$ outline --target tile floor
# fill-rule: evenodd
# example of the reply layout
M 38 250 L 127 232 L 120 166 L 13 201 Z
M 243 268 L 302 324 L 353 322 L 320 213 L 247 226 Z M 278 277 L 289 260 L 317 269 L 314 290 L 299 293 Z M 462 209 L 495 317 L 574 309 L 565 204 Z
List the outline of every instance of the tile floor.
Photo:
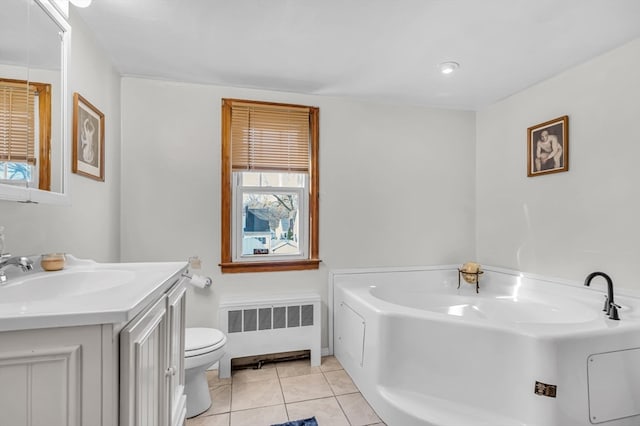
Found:
M 265 364 L 261 369 L 251 369 L 234 371 L 230 379 L 218 379 L 218 371 L 208 371 L 209 387 L 213 402 L 209 410 L 198 416 L 187 420 L 187 426 L 266 426 L 315 416 L 319 426 L 385 426 L 360 393 L 336 359 L 332 356 L 322 358 L 321 366 L 311 368 L 309 360 Z

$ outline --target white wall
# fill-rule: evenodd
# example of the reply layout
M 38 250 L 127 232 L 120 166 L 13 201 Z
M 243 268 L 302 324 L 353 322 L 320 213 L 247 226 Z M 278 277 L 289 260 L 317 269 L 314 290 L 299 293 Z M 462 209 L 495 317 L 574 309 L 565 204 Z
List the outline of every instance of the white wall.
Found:
M 636 128 L 640 114 L 640 83 L 640 38 L 626 45 L 491 106 L 477 113 L 477 254 L 483 263 L 580 281 L 591 271 L 600 270 L 610 274 L 616 286 L 640 289 L 637 267 L 640 256 L 640 228 L 637 221 L 640 216 L 640 195 L 637 185 L 640 180 L 640 137 Z M 563 115 L 569 115 L 569 172 L 527 178 L 526 128 Z
M 333 98 L 264 91 L 124 78 L 122 84 L 123 147 L 122 176 L 122 261 L 186 260 L 190 255 L 199 255 L 203 261 L 203 273 L 214 277 L 213 291 L 191 290 L 188 300 L 188 326 L 217 324 L 216 306 L 219 296 L 232 293 L 272 293 L 316 290 L 326 301 L 328 269 L 349 267 L 459 263 L 474 257 L 474 113 L 356 102 Z M 218 266 L 220 259 L 220 98 L 239 98 L 320 106 L 320 256 L 323 262 L 319 271 L 234 274 L 220 274 Z M 323 346 L 327 345 L 326 306 L 324 311 Z
M 120 77 L 93 38 L 92 34 L 71 10 L 72 35 L 70 65 L 70 92 L 78 92 L 104 113 L 106 117 L 105 135 L 106 183 L 98 182 L 73 174 L 71 178 L 72 204 L 65 206 L 23 204 L 0 200 L 0 225 L 5 226 L 6 250 L 15 254 L 39 254 L 44 252 L 61 251 L 75 254 L 80 257 L 91 258 L 103 261 L 115 261 L 119 260 L 120 184 Z

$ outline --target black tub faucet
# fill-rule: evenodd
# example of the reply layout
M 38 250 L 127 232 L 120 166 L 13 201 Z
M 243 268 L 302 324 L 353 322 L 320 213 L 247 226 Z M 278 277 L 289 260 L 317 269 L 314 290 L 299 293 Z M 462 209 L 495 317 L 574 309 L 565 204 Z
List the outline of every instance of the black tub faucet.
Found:
M 607 284 L 607 292 L 608 292 L 603 309 L 604 312 L 608 315 L 610 319 L 615 320 L 620 320 L 617 309 L 621 306 L 615 304 L 614 299 L 613 284 L 612 280 L 606 273 L 600 272 L 591 272 L 586 278 L 584 284 L 586 286 L 590 286 L 591 280 L 597 276 L 601 276 L 606 280 Z

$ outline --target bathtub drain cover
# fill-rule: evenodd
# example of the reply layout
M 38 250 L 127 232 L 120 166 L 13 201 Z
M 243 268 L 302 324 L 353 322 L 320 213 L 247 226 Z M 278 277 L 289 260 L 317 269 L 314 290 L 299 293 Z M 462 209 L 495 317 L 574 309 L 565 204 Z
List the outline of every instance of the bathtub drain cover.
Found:
M 553 385 L 540 382 L 536 381 L 534 391 L 535 394 L 554 398 L 556 397 L 556 393 L 557 385 Z

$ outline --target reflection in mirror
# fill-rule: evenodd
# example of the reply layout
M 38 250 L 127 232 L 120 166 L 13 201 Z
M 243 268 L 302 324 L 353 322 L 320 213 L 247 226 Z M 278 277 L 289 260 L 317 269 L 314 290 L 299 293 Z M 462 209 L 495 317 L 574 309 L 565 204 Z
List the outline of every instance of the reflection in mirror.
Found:
M 68 138 L 66 80 L 66 66 L 70 27 L 47 0 L 3 0 L 3 12 L 0 16 L 0 199 L 10 199 L 22 201 L 41 201 L 64 202 L 63 198 L 54 195 L 65 193 L 66 160 L 65 155 Z
M 0 78 L 0 145 L 0 183 L 33 187 L 44 190 L 50 190 L 50 181 L 51 177 L 50 168 L 51 102 L 50 98 L 51 90 L 51 84 L 30 82 L 25 80 L 12 80 Z

